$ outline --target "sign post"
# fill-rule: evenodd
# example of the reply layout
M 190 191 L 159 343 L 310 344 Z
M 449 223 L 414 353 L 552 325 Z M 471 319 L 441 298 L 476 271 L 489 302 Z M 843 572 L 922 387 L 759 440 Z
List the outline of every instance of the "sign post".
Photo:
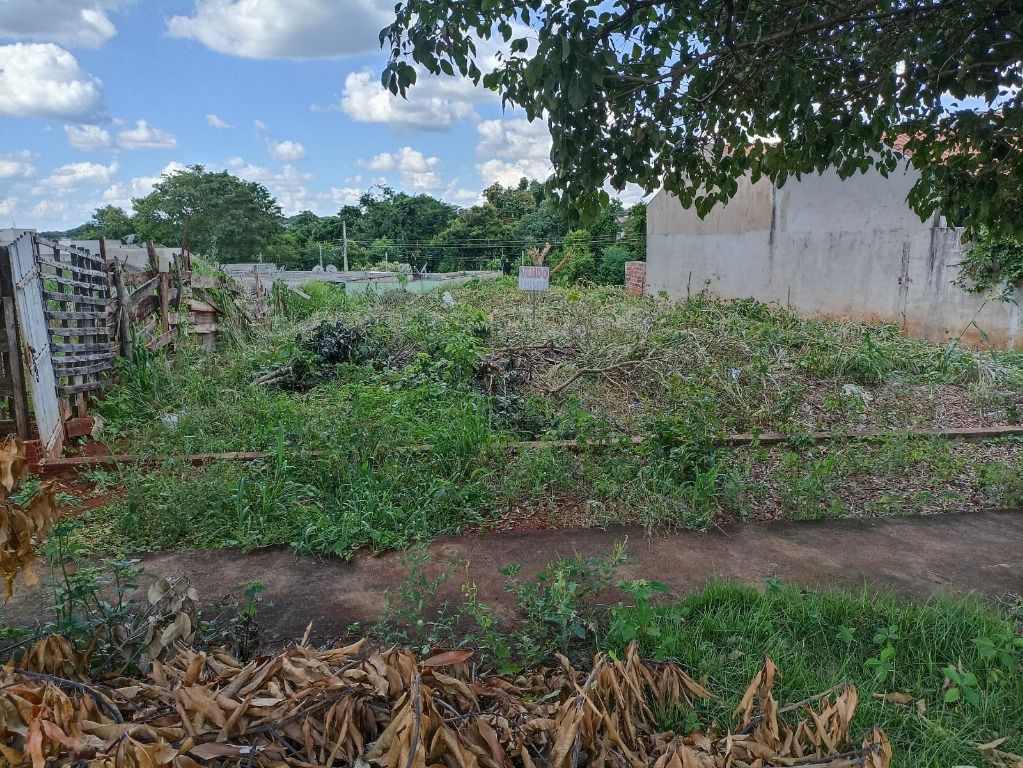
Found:
M 550 268 L 546 266 L 524 266 L 519 267 L 519 281 L 518 286 L 521 291 L 532 293 L 532 318 L 535 322 L 536 307 L 539 293 L 549 292 L 550 286 Z

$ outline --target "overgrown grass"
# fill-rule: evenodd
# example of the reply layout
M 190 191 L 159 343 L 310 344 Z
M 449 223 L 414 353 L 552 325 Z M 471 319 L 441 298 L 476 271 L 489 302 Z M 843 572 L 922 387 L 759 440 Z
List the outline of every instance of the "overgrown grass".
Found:
M 485 523 L 513 506 L 584 507 L 590 522 L 703 527 L 732 519 L 813 518 L 851 514 L 900 514 L 1019 501 L 1018 445 L 964 446 L 900 435 L 881 443 L 837 443 L 820 449 L 806 446 L 806 431 L 879 425 L 906 429 L 955 398 L 958 408 L 995 409 L 1007 417 L 1023 394 L 1023 366 L 1018 355 L 970 352 L 904 339 L 895 328 L 818 323 L 751 301 L 726 304 L 701 296 L 680 304 L 633 299 L 617 288 L 559 289 L 541 299 L 534 319 L 530 302 L 505 280 L 454 289 L 454 307 L 436 295 L 395 292 L 348 297 L 334 285 L 311 285 L 308 300 L 286 292 L 271 325 L 212 352 L 186 347 L 172 357 L 146 354 L 142 345 L 119 368 L 117 382 L 102 405 L 109 435 L 121 450 L 147 455 L 263 450 L 272 456 L 249 466 L 218 464 L 201 469 L 173 465 L 125 474 L 126 496 L 92 518 L 84 533 L 98 546 L 130 549 L 291 543 L 301 551 L 346 555 L 363 546 L 380 550 Z M 322 323 L 356 329 L 373 351 L 353 362 L 326 363 L 306 342 Z M 637 433 L 649 442 L 574 451 L 558 448 L 508 452 L 503 444 L 529 439 L 609 440 Z M 779 449 L 726 451 L 716 445 L 722 434 L 740 429 L 784 431 L 790 442 Z M 525 357 L 504 351 L 548 343 L 558 351 Z M 558 390 L 581 369 L 613 366 L 606 375 L 582 374 Z M 276 385 L 256 384 L 276 371 L 286 371 Z M 925 393 L 940 388 L 930 405 Z
M 1004 750 L 1023 753 L 1023 672 L 1019 647 L 1012 648 L 1018 628 L 994 610 L 977 602 L 936 600 L 919 606 L 888 595 L 865 592 L 857 595 L 829 594 L 770 583 L 765 591 L 733 585 L 715 584 L 688 598 L 653 610 L 652 618 L 640 608 L 626 608 L 620 617 L 638 626 L 643 654 L 677 660 L 698 677 L 706 677 L 723 699 L 706 705 L 701 719 L 725 722 L 762 662 L 762 654 L 769 654 L 783 672 L 777 694 L 780 704 L 800 701 L 845 680 L 858 686 L 860 704 L 855 723 L 865 731 L 876 722 L 891 737 L 897 765 L 924 768 L 982 764 L 982 758 L 971 745 L 1009 736 Z M 948 693 L 954 687 L 946 668 L 977 678 L 970 695 Z M 914 700 L 906 706 L 875 698 L 892 692 L 908 694 Z M 924 712 L 918 711 L 916 700 L 923 700 Z

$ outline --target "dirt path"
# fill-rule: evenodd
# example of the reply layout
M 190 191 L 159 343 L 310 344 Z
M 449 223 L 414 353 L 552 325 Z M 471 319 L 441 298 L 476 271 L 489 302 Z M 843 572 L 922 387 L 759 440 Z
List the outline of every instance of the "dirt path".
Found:
M 639 528 L 557 530 L 440 538 L 430 545 L 431 572 L 438 573 L 446 561 L 470 562 L 450 578 L 443 592 L 456 599 L 462 582 L 469 578 L 477 584 L 481 599 L 505 613 L 511 604 L 498 569 L 510 563 L 520 563 L 529 575 L 560 556 L 607 554 L 616 540 L 629 539 L 629 562 L 619 571 L 623 578 L 651 578 L 667 583 L 676 594 L 692 591 L 712 578 L 759 583 L 770 577 L 810 586 L 840 589 L 875 588 L 919 599 L 941 594 L 994 597 L 1023 594 L 1023 511 L 917 517 L 739 525 L 710 533 L 684 532 L 648 537 Z M 246 554 L 231 550 L 161 552 L 142 557 L 148 576 L 186 574 L 205 599 L 213 599 L 250 581 L 264 582 L 271 605 L 262 608 L 259 620 L 271 639 L 297 638 L 312 620 L 317 638 L 341 635 L 352 622 L 368 623 L 380 617 L 384 604 L 382 591 L 399 583 L 404 575 L 399 554 L 358 558 L 351 562 L 299 557 L 283 547 Z M 5 611 L 7 623 L 31 622 L 38 616 L 42 595 L 23 588 Z

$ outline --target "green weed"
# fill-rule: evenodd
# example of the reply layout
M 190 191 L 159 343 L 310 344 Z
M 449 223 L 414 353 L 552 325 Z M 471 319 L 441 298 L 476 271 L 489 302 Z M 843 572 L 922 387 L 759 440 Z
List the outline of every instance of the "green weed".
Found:
M 1023 744 L 1023 731 L 1009 713 L 1023 710 L 1023 677 L 1019 665 L 1023 656 L 1011 623 L 987 607 L 971 602 L 935 601 L 921 605 L 867 592 L 856 595 L 823 593 L 784 586 L 762 592 L 750 588 L 719 584 L 672 604 L 654 608 L 656 632 L 641 635 L 642 652 L 655 658 L 673 658 L 698 677 L 706 676 L 713 690 L 725 693 L 722 699 L 709 705 L 705 716 L 723 722 L 761 663 L 762 653 L 770 654 L 783 674 L 777 694 L 780 703 L 799 701 L 845 679 L 858 687 L 860 706 L 856 721 L 864 730 L 875 722 L 889 734 L 900 765 L 916 768 L 980 764 L 981 757 L 971 745 L 1007 735 L 1006 750 L 1019 753 Z M 915 705 L 901 706 L 873 695 L 899 691 L 924 702 L 922 715 Z M 620 651 L 622 638 L 611 646 Z

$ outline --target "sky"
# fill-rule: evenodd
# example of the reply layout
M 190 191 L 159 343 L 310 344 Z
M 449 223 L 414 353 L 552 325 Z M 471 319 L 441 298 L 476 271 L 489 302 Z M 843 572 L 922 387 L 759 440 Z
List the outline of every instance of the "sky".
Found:
M 545 124 L 502 109 L 497 95 L 462 80 L 421 76 L 407 101 L 390 95 L 378 83 L 386 58 L 379 49 L 378 33 L 388 22 L 394 0 L 0 0 L 0 225 L 46 230 L 65 229 L 86 222 L 96 208 L 110 203 L 130 210 L 131 198 L 147 195 L 162 173 L 197 163 L 265 184 L 288 216 L 306 209 L 325 216 L 354 201 L 373 184 L 384 183 L 411 193 L 426 192 L 458 205 L 473 205 L 483 188 L 495 182 L 514 185 L 521 176 L 543 179 L 550 173 L 550 137 Z

